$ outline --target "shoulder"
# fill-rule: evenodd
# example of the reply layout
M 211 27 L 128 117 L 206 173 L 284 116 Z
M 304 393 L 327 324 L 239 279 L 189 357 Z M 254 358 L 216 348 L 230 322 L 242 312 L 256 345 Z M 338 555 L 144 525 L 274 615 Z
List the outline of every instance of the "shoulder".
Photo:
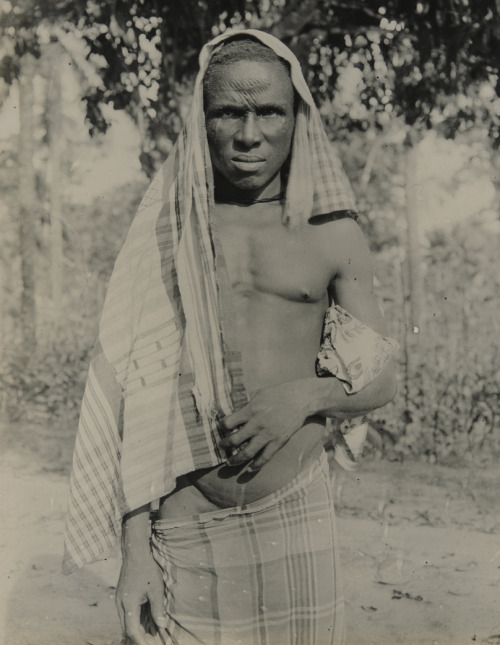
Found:
M 357 221 L 357 217 L 344 214 L 351 211 L 342 211 L 339 213 L 330 213 L 314 217 L 309 220 L 309 226 L 322 237 L 326 237 L 328 241 L 338 240 L 339 238 L 346 239 L 365 239 Z
M 341 271 L 350 267 L 362 265 L 369 260 L 370 254 L 366 238 L 359 225 L 355 219 L 348 217 L 344 217 L 340 219 L 328 218 L 328 216 L 320 216 L 324 219 L 322 223 L 310 221 L 310 226 L 317 238 L 323 254 Z

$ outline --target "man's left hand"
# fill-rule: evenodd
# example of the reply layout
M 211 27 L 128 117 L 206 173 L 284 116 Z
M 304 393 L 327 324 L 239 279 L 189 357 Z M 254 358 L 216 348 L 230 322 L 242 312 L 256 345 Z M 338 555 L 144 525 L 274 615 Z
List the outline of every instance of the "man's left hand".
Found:
M 295 432 L 303 426 L 308 414 L 306 410 L 304 391 L 299 382 L 293 381 L 257 391 L 248 404 L 223 419 L 220 424 L 223 430 L 231 432 L 220 443 L 221 447 L 228 449 L 233 449 L 233 454 L 228 460 L 229 465 L 237 465 L 253 460 L 249 467 L 250 471 L 259 470 L 282 447 Z

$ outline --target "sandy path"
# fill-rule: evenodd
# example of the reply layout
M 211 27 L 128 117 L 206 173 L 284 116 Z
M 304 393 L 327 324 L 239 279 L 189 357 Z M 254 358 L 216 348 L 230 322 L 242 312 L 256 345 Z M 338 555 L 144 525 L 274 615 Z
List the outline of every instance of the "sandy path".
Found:
M 348 615 L 348 645 L 388 645 L 421 643 L 458 644 L 476 642 L 500 643 L 500 539 L 498 506 L 491 507 L 490 495 L 498 496 L 500 475 L 484 471 L 472 495 L 467 495 L 464 486 L 457 496 L 452 494 L 455 484 L 463 479 L 456 469 L 449 469 L 372 463 L 360 474 L 341 479 L 339 530 Z M 11 441 L 3 442 L 0 481 L 0 502 L 2 515 L 0 545 L 3 554 L 0 564 L 0 625 L 4 643 L 10 645 L 107 645 L 120 641 L 119 625 L 114 607 L 113 590 L 118 574 L 119 560 L 116 554 L 70 576 L 61 574 L 62 533 L 67 492 L 67 450 L 57 437 L 57 458 L 50 446 L 53 439 L 45 437 L 43 451 L 38 443 L 24 444 L 22 450 Z M 402 472 L 406 482 L 408 470 L 416 474 L 413 493 L 411 485 L 401 486 Z M 33 455 L 45 457 L 43 463 Z
M 341 524 L 344 544 L 350 541 L 350 548 L 344 556 L 345 592 L 348 603 L 348 641 L 349 645 L 431 644 L 462 644 L 476 642 L 500 643 L 500 635 L 492 640 L 491 635 L 500 634 L 500 540 L 498 535 L 489 535 L 458 530 L 423 527 L 394 527 L 387 531 L 368 520 L 344 520 Z

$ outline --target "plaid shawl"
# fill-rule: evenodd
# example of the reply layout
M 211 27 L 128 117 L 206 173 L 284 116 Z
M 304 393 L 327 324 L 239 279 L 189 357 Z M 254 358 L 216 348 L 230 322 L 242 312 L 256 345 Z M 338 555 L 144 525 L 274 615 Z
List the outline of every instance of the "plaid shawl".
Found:
M 195 82 L 192 110 L 172 152 L 146 192 L 113 270 L 99 328 L 99 338 L 89 371 L 74 454 L 66 528 L 63 569 L 68 572 L 99 557 L 113 545 L 120 533 L 123 514 L 172 492 L 178 476 L 200 468 L 215 466 L 226 459 L 217 448 L 218 432 L 217 417 L 229 414 L 248 399 L 242 385 L 240 358 L 222 334 L 223 311 L 216 274 L 216 254 L 211 232 L 213 176 L 204 123 L 202 80 L 212 54 L 232 33 L 217 37 L 200 51 L 200 71 Z M 350 186 L 327 137 L 296 58 L 280 41 L 263 32 L 248 30 L 244 32 L 258 39 L 290 63 L 292 82 L 300 98 L 295 125 L 283 222 L 294 227 L 315 215 L 355 209 Z

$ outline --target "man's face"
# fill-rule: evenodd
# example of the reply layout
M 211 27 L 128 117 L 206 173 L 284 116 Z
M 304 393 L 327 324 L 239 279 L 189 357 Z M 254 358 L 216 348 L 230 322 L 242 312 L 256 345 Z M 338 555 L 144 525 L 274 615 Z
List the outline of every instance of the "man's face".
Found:
M 279 171 L 289 155 L 295 120 L 294 113 L 294 90 L 288 74 L 279 63 L 240 61 L 219 69 L 205 95 L 205 108 L 207 137 L 213 166 L 218 170 L 229 183 L 239 190 L 262 194 L 267 187 L 270 191 L 279 190 Z

